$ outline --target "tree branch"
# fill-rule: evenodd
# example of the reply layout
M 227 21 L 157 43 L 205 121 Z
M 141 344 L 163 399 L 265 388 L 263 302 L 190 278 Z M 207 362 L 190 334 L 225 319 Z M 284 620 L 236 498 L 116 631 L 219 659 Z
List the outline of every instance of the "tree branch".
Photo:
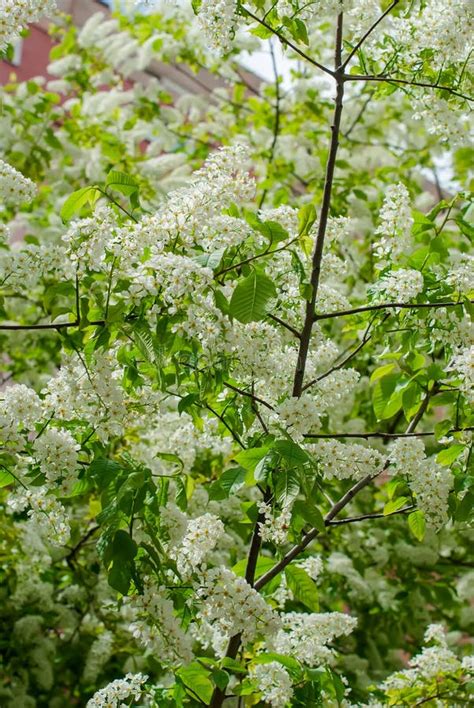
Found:
M 387 518 L 394 515 L 403 514 L 413 509 L 415 505 L 410 505 L 400 509 L 387 514 L 381 513 L 377 513 L 367 514 L 356 517 L 350 517 L 345 519 L 332 521 L 328 522 L 328 526 L 337 526 L 346 524 L 353 523 L 365 520 L 383 518 Z
M 301 541 L 297 544 L 279 561 L 268 571 L 257 580 L 254 587 L 259 590 L 263 587 L 275 577 L 311 543 L 320 533 L 318 529 L 314 528 L 304 535 Z M 355 483 L 332 507 L 324 518 L 325 526 L 330 526 L 333 520 L 341 510 L 345 508 L 356 495 L 372 481 L 388 468 L 388 462 L 386 462 L 382 469 L 374 475 L 369 474 Z M 427 393 L 414 417 L 408 426 L 406 432 L 412 433 L 424 414 L 431 398 L 437 390 L 437 386 L 434 386 L 432 390 Z
M 372 25 L 364 34 L 353 48 L 343 64 L 344 70 L 348 64 L 360 48 L 365 41 L 383 20 L 399 2 L 401 0 L 394 0 L 385 11 Z
M 404 85 L 418 87 L 428 88 L 436 90 L 445 91 L 471 103 L 474 99 L 448 86 L 437 84 L 431 84 L 427 82 L 423 82 L 380 75 L 368 75 L 344 74 L 344 81 L 364 81 L 381 82 Z
M 433 303 L 407 303 L 395 302 L 371 305 L 365 305 L 345 310 L 335 311 L 327 313 L 315 314 L 314 319 L 315 321 L 346 316 L 366 312 L 388 309 L 414 309 L 452 307 L 462 305 L 462 301 L 457 302 L 453 301 L 443 301 L 445 302 Z M 468 302 L 474 303 L 474 299 Z
M 371 438 L 394 439 L 412 437 L 427 437 L 436 435 L 435 431 L 402 433 L 391 433 L 379 431 L 373 431 L 375 432 L 352 433 L 317 433 L 313 434 L 309 433 L 303 435 L 304 438 L 311 439 L 342 439 L 346 438 L 365 439 Z M 452 428 L 445 434 L 451 434 L 461 432 L 469 432 L 474 431 L 474 427 L 467 427 L 463 428 Z
M 292 49 L 296 53 L 311 64 L 315 66 L 325 73 L 331 76 L 334 76 L 335 72 L 315 60 L 306 54 L 288 39 L 270 25 L 264 20 L 255 15 L 245 7 L 242 7 L 246 15 L 264 27 L 273 34 L 278 37 L 281 43 Z
M 311 296 L 306 305 L 304 325 L 301 334 L 298 356 L 293 385 L 293 396 L 300 397 L 302 393 L 307 358 L 312 331 L 315 307 L 321 272 L 321 264 L 331 202 L 335 166 L 339 142 L 339 134 L 343 107 L 344 87 L 344 81 L 343 74 L 339 69 L 341 61 L 343 16 L 339 13 L 337 22 L 335 60 L 336 97 L 333 121 L 331 128 L 331 139 L 326 167 L 326 171 L 318 230 L 312 260 L 311 289 Z

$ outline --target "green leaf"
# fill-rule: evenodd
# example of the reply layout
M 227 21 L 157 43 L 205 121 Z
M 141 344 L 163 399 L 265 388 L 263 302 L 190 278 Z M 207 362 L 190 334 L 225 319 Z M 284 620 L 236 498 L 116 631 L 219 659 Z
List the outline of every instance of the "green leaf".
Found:
M 462 454 L 465 449 L 465 445 L 461 444 L 454 444 L 444 449 L 437 454 L 436 460 L 440 465 L 447 466 L 451 464 Z
M 214 688 L 213 684 L 209 677 L 210 672 L 195 661 L 191 664 L 181 668 L 177 671 L 177 675 L 187 690 L 190 696 L 197 698 L 205 705 L 209 705 L 211 700 Z
M 101 195 L 100 191 L 95 186 L 89 186 L 75 191 L 65 201 L 60 211 L 60 215 L 63 221 L 69 221 L 73 215 L 79 213 L 83 206 L 87 204 L 93 205 Z
M 281 506 L 285 506 L 292 502 L 297 496 L 300 490 L 300 484 L 297 472 L 291 469 L 280 469 L 274 473 L 274 483 L 276 500 Z
M 165 460 L 165 461 L 173 463 L 180 467 L 182 471 L 184 468 L 184 464 L 181 458 L 177 454 L 164 452 L 157 452 L 155 455 L 157 458 Z
M 287 462 L 294 466 L 302 465 L 309 461 L 309 457 L 305 450 L 291 440 L 278 440 L 273 444 L 272 449 L 280 455 Z
M 272 558 L 261 556 L 257 561 L 255 573 L 255 577 L 257 578 L 264 574 L 268 571 L 274 566 L 275 562 Z M 243 559 L 237 562 L 232 568 L 233 572 L 240 577 L 244 577 L 246 572 L 247 564 L 247 558 L 243 558 Z
M 392 372 L 397 366 L 397 364 L 393 362 L 382 366 L 375 369 L 370 378 L 371 383 L 375 383 L 378 380 L 386 376 Z
M 138 548 L 137 545 L 128 532 L 120 529 L 115 532 L 115 533 L 112 545 L 112 554 L 113 558 L 121 559 L 125 561 L 130 561 L 134 559 L 137 553 Z
M 114 561 L 108 575 L 108 584 L 123 595 L 127 595 L 130 587 L 132 575 L 132 564 L 126 562 L 120 561 Z
M 261 320 L 265 317 L 267 303 L 276 293 L 275 287 L 272 280 L 262 273 L 255 270 L 242 281 L 238 284 L 233 293 L 230 303 L 230 314 L 243 324 Z
M 405 505 L 408 500 L 407 497 L 401 496 L 394 500 L 392 500 L 385 504 L 383 512 L 384 515 L 389 515 L 400 509 Z
M 251 448 L 241 451 L 232 458 L 240 464 L 244 469 L 248 470 L 253 471 L 257 465 L 265 456 L 268 452 L 269 448 L 267 447 L 262 447 L 258 448 Z
M 15 480 L 13 476 L 8 470 L 4 469 L 0 469 L 0 488 L 2 488 L 13 483 Z
M 276 459 L 272 452 L 267 453 L 256 466 L 253 472 L 255 481 L 260 482 L 266 483 L 270 475 L 273 471 L 276 463 Z
M 293 565 L 288 565 L 285 571 L 285 575 L 287 580 L 288 586 L 292 592 L 296 600 L 304 605 L 313 612 L 318 612 L 319 608 L 318 591 L 315 583 L 304 569 Z
M 425 536 L 426 526 L 425 517 L 423 511 L 417 510 L 408 515 L 408 525 L 411 532 L 416 539 L 421 542 Z
M 317 216 L 316 210 L 313 204 L 307 204 L 301 208 L 298 213 L 299 229 L 299 237 L 307 235 L 316 220 Z
M 131 175 L 118 171 L 113 170 L 108 173 L 106 180 L 105 186 L 113 189 L 127 196 L 129 196 L 139 190 L 139 186 L 135 179 Z
M 252 663 L 257 664 L 264 664 L 273 662 L 277 662 L 286 667 L 293 677 L 297 677 L 301 674 L 302 668 L 297 660 L 289 656 L 274 652 L 266 652 L 263 654 L 259 654 L 252 659 Z
M 472 515 L 473 510 L 474 506 L 474 494 L 469 490 L 458 504 L 455 515 L 456 520 L 462 522 L 468 521 Z
M 239 490 L 244 484 L 246 475 L 246 471 L 242 466 L 237 466 L 225 470 L 219 479 L 220 486 L 226 491 L 228 496 Z
M 326 528 L 323 516 L 319 510 L 310 500 L 306 499 L 307 500 L 296 500 L 293 506 L 293 513 L 297 514 L 302 517 L 305 521 L 321 533 L 325 533 Z

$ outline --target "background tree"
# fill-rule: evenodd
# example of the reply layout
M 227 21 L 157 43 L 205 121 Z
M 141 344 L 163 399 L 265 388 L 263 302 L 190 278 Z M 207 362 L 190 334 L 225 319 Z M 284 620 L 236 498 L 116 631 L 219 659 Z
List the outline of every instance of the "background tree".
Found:
M 185 8 L 159 6 L 156 14 L 105 21 L 96 14 L 79 30 L 57 14 L 49 79 L 8 85 L 2 88 L 0 187 L 2 198 L 1 298 L 2 388 L 0 411 L 2 518 L 2 632 L 5 649 L 2 700 L 7 706 L 204 705 L 467 705 L 473 661 L 466 655 L 473 622 L 468 520 L 472 499 L 473 306 L 472 205 L 469 194 L 472 149 L 468 141 L 472 11 L 468 2 L 203 2 Z M 222 81 L 210 98 L 169 94 L 158 81 L 140 75 L 153 60 L 211 72 Z M 255 89 L 241 69 L 241 56 L 264 41 L 273 59 L 274 81 Z M 6 47 L 18 29 L 51 4 L 12 2 L 0 10 L 1 47 Z M 275 55 L 279 45 L 287 56 L 292 80 L 282 80 Z

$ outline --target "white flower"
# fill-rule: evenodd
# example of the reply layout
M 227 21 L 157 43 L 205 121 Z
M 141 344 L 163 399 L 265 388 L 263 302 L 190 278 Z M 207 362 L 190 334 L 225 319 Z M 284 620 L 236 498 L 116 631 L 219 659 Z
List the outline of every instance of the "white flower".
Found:
M 424 285 L 423 275 L 419 271 L 411 269 L 398 269 L 387 273 L 377 282 L 371 287 L 371 291 L 374 295 L 377 301 L 409 302 L 422 292 Z
M 185 534 L 180 547 L 176 550 L 177 563 L 177 567 L 180 574 L 187 576 L 199 568 L 202 564 L 206 556 L 215 546 L 225 531 L 224 525 L 220 519 L 212 514 L 207 513 L 189 521 Z
M 459 388 L 464 394 L 469 403 L 474 403 L 474 345 L 463 350 L 458 354 L 453 357 L 446 371 L 452 371 L 457 372 L 460 380 Z
M 185 632 L 174 612 L 173 602 L 166 595 L 167 591 L 164 586 L 158 587 L 151 579 L 145 578 L 143 594 L 126 599 L 126 604 L 131 607 L 133 620 L 129 628 L 133 636 L 147 649 L 164 661 L 189 663 L 193 658 L 191 642 L 191 636 Z
M 408 477 L 408 483 L 412 491 L 416 495 L 417 505 L 424 513 L 428 525 L 437 530 L 445 524 L 448 518 L 447 514 L 449 493 L 453 483 L 453 477 L 449 470 L 437 464 L 434 458 L 426 458 L 423 442 L 415 438 L 399 438 L 391 446 L 389 461 L 396 466 L 397 472 Z
M 197 617 L 210 624 L 220 633 L 230 637 L 241 632 L 243 644 L 251 642 L 261 635 L 268 637 L 277 631 L 280 625 L 278 617 L 260 594 L 247 583 L 245 579 L 237 576 L 231 571 L 224 567 L 216 567 L 203 573 L 201 584 L 197 592 L 201 602 L 201 609 Z
M 0 198 L 5 201 L 8 205 L 17 207 L 24 203 L 32 201 L 36 194 L 36 185 L 30 179 L 25 177 L 17 170 L 4 161 L 0 159 Z M 1 14 L 0 16 L 0 41 L 1 39 Z
M 410 198 L 407 188 L 401 183 L 389 186 L 386 190 L 386 195 L 380 213 L 380 224 L 374 233 L 381 238 L 374 245 L 375 257 L 382 259 L 390 258 L 394 260 L 410 251 L 411 243 L 411 229 L 413 222 L 410 205 Z
M 319 578 L 323 569 L 323 562 L 321 557 L 317 556 L 309 556 L 298 562 L 297 565 L 305 570 L 311 578 L 315 581 Z
M 128 706 L 131 698 L 133 702 L 138 701 L 143 692 L 143 684 L 148 680 L 148 676 L 140 673 L 136 674 L 129 673 L 122 679 L 117 679 L 95 693 L 93 697 L 87 702 L 87 708 L 118 708 L 123 705 L 122 701 L 127 701 Z
M 232 47 L 232 41 L 235 34 L 237 22 L 237 5 L 236 0 L 202 0 L 198 13 L 198 19 L 212 47 L 222 54 L 229 52 Z
M 333 651 L 327 645 L 337 637 L 348 634 L 354 629 L 357 623 L 357 619 L 345 614 L 338 612 L 305 614 L 301 613 L 292 612 L 280 615 L 283 627 L 274 638 L 270 640 L 270 644 L 278 653 L 290 655 L 308 666 L 313 667 L 330 662 L 333 656 Z
M 46 486 L 19 491 L 14 495 L 10 495 L 7 504 L 13 512 L 21 511 L 30 506 L 28 516 L 33 519 L 37 525 L 38 529 L 48 543 L 57 546 L 62 546 L 66 544 L 70 535 L 70 527 L 68 517 L 65 509 L 61 503 L 53 495 L 49 494 Z
M 320 422 L 321 408 L 314 396 L 305 393 L 300 397 L 295 397 L 287 398 L 278 408 L 278 422 L 283 425 L 289 434 L 297 440 L 303 440 L 303 433 L 314 432 L 320 429 Z
M 44 473 L 48 483 L 54 483 L 61 479 L 61 491 L 66 494 L 71 492 L 73 486 L 77 479 L 77 451 L 81 449 L 69 431 L 55 428 L 47 428 L 43 432 L 34 442 L 34 449 L 36 458 L 40 464 L 42 472 Z
M 262 541 L 268 541 L 272 542 L 276 545 L 282 545 L 286 543 L 288 539 L 288 531 L 291 520 L 291 508 L 287 505 L 278 515 L 270 505 L 263 502 L 257 502 L 259 513 L 264 515 L 264 521 L 259 523 L 260 534 Z
M 345 444 L 335 440 L 321 440 L 313 446 L 313 452 L 323 474 L 327 478 L 346 479 L 350 478 L 357 479 L 362 478 L 369 474 L 373 476 L 377 474 L 383 469 L 385 458 L 375 449 L 358 444 Z
M 28 24 L 37 21 L 42 16 L 53 12 L 56 8 L 56 4 L 55 0 L 2 0 L 0 7 L 0 52 L 10 43 L 17 38 L 22 29 Z
M 293 694 L 291 678 L 287 671 L 280 663 L 272 662 L 258 664 L 252 667 L 250 673 L 262 695 L 263 700 L 274 708 L 283 708 L 288 705 Z

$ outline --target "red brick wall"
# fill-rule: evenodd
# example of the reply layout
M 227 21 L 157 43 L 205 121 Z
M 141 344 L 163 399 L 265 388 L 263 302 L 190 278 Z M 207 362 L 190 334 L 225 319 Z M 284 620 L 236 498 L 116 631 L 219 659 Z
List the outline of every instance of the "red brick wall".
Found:
M 23 39 L 21 61 L 19 66 L 15 66 L 5 61 L 0 61 L 0 84 L 4 84 L 8 82 L 13 73 L 18 80 L 27 80 L 36 76 L 47 76 L 46 68 L 49 62 L 49 53 L 52 47 L 52 43 L 44 28 L 35 25 L 30 27 L 30 32 L 28 36 Z

